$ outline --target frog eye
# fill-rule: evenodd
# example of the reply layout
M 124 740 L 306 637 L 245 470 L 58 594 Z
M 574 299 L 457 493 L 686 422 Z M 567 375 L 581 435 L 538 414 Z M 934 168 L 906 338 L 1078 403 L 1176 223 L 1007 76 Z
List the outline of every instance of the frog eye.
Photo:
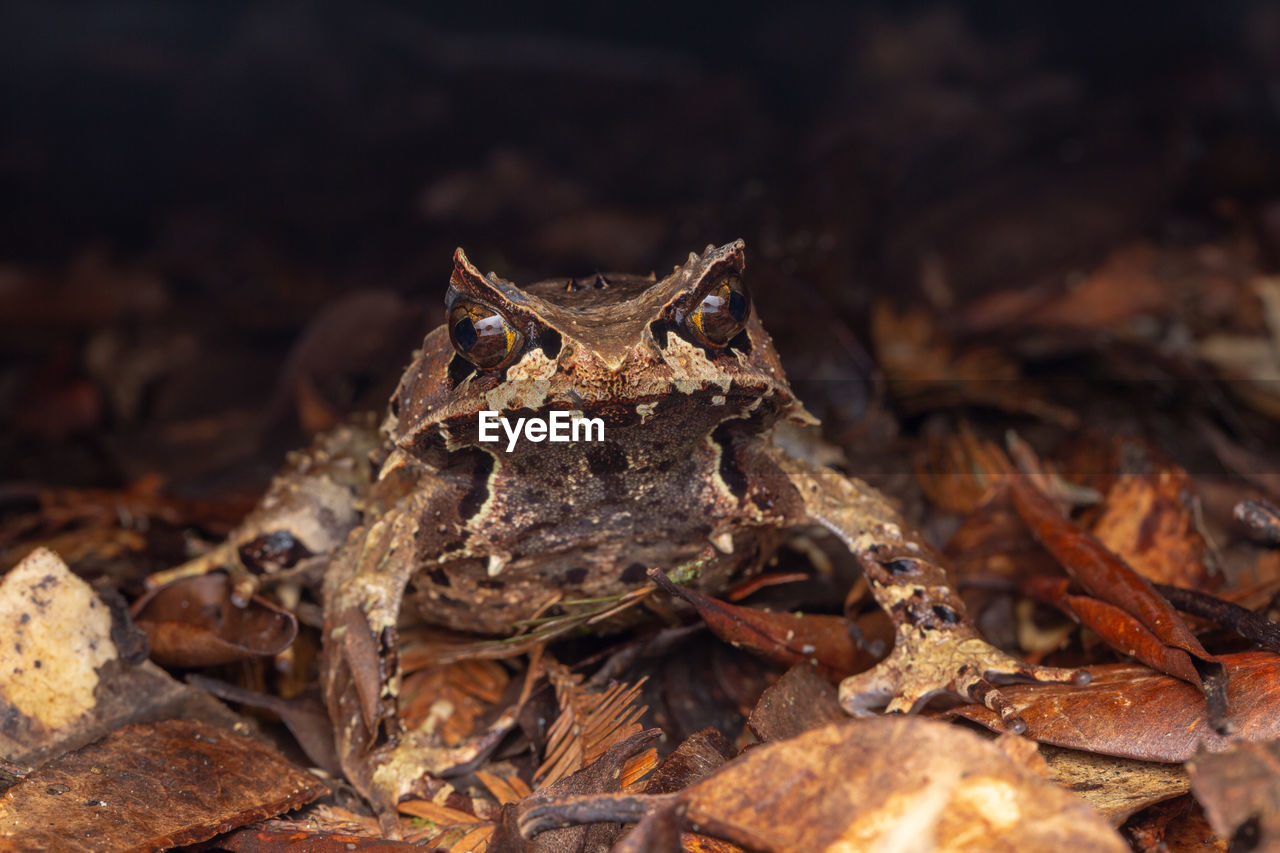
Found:
M 721 278 L 710 290 L 699 304 L 687 317 L 686 326 L 691 334 L 701 343 L 716 347 L 724 347 L 744 328 L 750 309 L 750 302 L 741 277 L 733 272 Z
M 460 300 L 450 308 L 448 323 L 450 337 L 457 354 L 481 370 L 497 369 L 511 363 L 523 350 L 523 336 L 503 315 L 480 303 Z

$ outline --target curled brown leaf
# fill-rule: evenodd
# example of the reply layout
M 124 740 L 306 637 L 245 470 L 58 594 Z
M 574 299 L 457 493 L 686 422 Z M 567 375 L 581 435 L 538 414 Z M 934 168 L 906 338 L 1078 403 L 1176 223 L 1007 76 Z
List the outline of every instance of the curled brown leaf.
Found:
M 292 613 L 259 597 L 254 597 L 247 607 L 237 607 L 231 600 L 231 583 L 224 573 L 212 573 L 179 580 L 150 592 L 133 605 L 133 614 L 137 625 L 149 638 L 152 659 L 167 666 L 184 667 L 213 666 L 251 658 L 279 654 L 291 645 L 297 634 L 297 622 Z
M 842 617 L 795 613 L 777 613 L 729 604 L 674 584 L 659 570 L 651 570 L 649 574 L 665 591 L 692 604 L 713 632 L 726 642 L 749 649 L 771 660 L 788 665 L 810 661 L 829 679 L 836 680 L 867 669 L 876 662 L 876 658 L 855 641 L 850 622 Z
M 1265 652 L 1245 652 L 1220 656 L 1229 677 L 1227 694 L 1233 726 L 1229 735 L 1214 730 L 1198 689 L 1182 680 L 1156 672 L 1140 664 L 1117 664 L 1088 667 L 1093 680 L 1087 685 L 1009 685 L 1001 689 L 1027 723 L 1027 736 L 1046 744 L 1147 761 L 1179 762 L 1188 760 L 1201 748 L 1217 753 L 1235 742 L 1260 742 L 1280 738 L 1280 716 L 1274 712 L 1280 704 L 1280 656 Z M 961 716 L 996 731 L 1002 731 L 999 716 L 979 704 L 971 704 L 949 709 L 947 714 Z
M 1226 672 L 1215 658 L 1207 653 L 1173 607 L 1141 576 L 1092 536 L 1061 515 L 1054 504 L 1024 478 L 1014 477 L 1009 480 L 1014 507 L 1040 543 L 1079 584 L 1095 598 L 1131 616 L 1163 645 L 1184 652 L 1190 660 L 1191 668 L 1179 667 L 1167 653 L 1161 658 L 1169 662 L 1170 672 L 1184 678 L 1204 692 L 1217 728 L 1225 725 L 1226 701 Z M 1118 648 L 1128 654 L 1130 646 L 1143 645 L 1152 656 L 1160 657 L 1150 643 L 1123 620 L 1107 618 L 1115 615 L 1089 603 L 1094 619 L 1113 623 L 1111 634 L 1123 637 L 1125 644 Z

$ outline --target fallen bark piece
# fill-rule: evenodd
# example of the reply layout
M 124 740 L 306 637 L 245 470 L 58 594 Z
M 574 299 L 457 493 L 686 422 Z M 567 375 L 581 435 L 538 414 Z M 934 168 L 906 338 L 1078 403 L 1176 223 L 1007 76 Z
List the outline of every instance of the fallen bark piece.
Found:
M 0 799 L 0 851 L 48 850 L 102 853 L 119 850 L 150 851 L 205 840 L 219 833 L 290 809 L 321 796 L 327 789 L 319 780 L 289 763 L 278 753 L 244 736 L 197 721 L 173 720 L 128 726 L 91 745 L 58 758 L 31 773 Z
M 1042 745 L 1040 751 L 1049 769 L 1051 778 L 1060 785 L 1072 791 L 1096 810 L 1113 826 L 1119 827 L 1132 815 L 1149 806 L 1187 793 L 1191 789 L 1187 774 L 1182 765 L 1134 760 Z
M 1079 853 L 1119 853 L 1128 849 L 1118 834 L 1082 801 L 1009 758 L 998 746 L 962 728 L 913 716 L 845 720 L 748 750 L 720 770 L 682 792 L 651 797 L 582 797 L 536 804 L 522 813 L 519 828 L 528 835 L 572 820 L 640 822 L 615 849 L 620 853 L 679 848 L 659 845 L 677 826 L 759 851 L 799 851 L 901 849 L 1034 853 L 1069 849 Z
M 1088 685 L 1020 684 L 1001 687 L 1008 699 L 1027 723 L 1026 736 L 1041 742 L 1074 749 L 1148 761 L 1179 762 L 1190 760 L 1201 747 L 1211 752 L 1222 752 L 1233 743 L 1267 741 L 1280 738 L 1280 656 L 1266 652 L 1245 652 L 1220 656 L 1230 676 L 1228 703 L 1233 730 L 1226 736 L 1212 729 L 1202 695 L 1192 685 L 1134 663 L 1087 667 L 1093 679 Z M 979 704 L 970 704 L 949 709 L 946 714 L 963 717 L 998 732 L 1003 730 L 999 716 Z

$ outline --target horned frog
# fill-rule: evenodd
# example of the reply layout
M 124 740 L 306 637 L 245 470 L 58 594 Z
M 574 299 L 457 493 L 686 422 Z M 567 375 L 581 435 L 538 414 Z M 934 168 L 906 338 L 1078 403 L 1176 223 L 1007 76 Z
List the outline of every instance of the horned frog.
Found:
M 611 597 L 647 583 L 646 570 L 697 567 L 686 582 L 713 593 L 759 569 L 788 532 L 819 525 L 835 534 L 860 562 L 876 600 L 895 624 L 895 648 L 883 663 L 840 684 L 840 701 L 851 714 L 916 710 L 939 692 L 981 701 L 1018 731 L 1022 720 L 989 679 L 1080 680 L 1077 672 L 1027 665 L 981 640 L 946 578 L 940 555 L 906 527 L 884 496 L 861 481 L 788 455 L 770 437 L 780 419 L 814 423 L 792 392 L 743 282 L 744 244 L 738 241 L 694 255 L 664 278 L 617 276 L 545 281 L 522 288 L 476 269 L 459 248 L 446 297 L 447 324 L 430 332 L 399 383 L 379 432 L 348 427 L 319 437 L 310 450 L 294 455 L 254 512 L 228 542 L 241 549 L 273 542 L 276 553 L 329 555 L 324 577 L 324 690 L 345 773 L 384 815 L 432 764 L 432 742 L 423 732 L 405 731 L 396 714 L 399 679 L 397 632 L 417 621 L 500 635 L 559 600 Z M 603 422 L 602 441 L 482 441 L 481 412 L 508 418 L 545 419 L 557 411 Z

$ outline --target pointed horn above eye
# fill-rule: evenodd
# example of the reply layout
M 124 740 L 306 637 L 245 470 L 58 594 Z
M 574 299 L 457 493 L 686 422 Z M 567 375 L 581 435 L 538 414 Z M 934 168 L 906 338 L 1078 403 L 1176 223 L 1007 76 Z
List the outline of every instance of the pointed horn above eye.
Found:
M 462 248 L 457 248 L 453 257 L 454 265 L 450 281 L 451 287 L 476 299 L 508 301 L 512 296 L 505 292 L 497 283 L 492 274 L 487 278 L 470 261 Z
M 484 286 L 485 282 L 484 278 L 478 269 L 470 262 L 462 248 L 458 247 L 455 251 L 453 258 L 454 268 L 452 278 L 454 284 L 464 288 L 467 283 Z
M 709 246 L 702 256 L 696 258 L 696 264 L 691 272 L 692 276 L 691 284 L 694 291 L 711 286 L 719 276 L 731 270 L 742 273 L 745 266 L 745 242 L 739 239 L 719 247 Z
M 740 269 L 745 265 L 745 241 L 740 238 L 722 247 L 718 250 L 724 252 L 726 256 L 731 259 L 735 265 Z
M 454 265 L 450 281 L 450 292 L 454 296 L 446 296 L 448 301 L 460 294 L 496 307 L 507 306 L 510 311 L 519 308 L 527 309 L 530 303 L 530 297 L 518 288 L 498 277 L 495 273 L 483 274 L 471 262 L 462 248 L 457 248 L 453 257 Z

